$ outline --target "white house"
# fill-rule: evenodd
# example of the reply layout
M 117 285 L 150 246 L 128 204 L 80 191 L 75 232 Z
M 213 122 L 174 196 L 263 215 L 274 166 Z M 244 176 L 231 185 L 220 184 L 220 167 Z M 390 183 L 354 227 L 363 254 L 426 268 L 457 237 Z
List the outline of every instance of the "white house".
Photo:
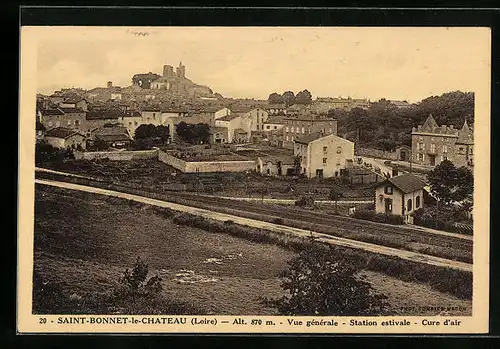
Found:
M 313 133 L 305 136 L 297 137 L 294 141 L 294 156 L 300 156 L 301 173 L 309 178 L 317 177 L 318 178 L 325 178 L 341 176 L 341 171 L 352 166 L 354 157 L 354 143 L 350 141 L 332 134 Z

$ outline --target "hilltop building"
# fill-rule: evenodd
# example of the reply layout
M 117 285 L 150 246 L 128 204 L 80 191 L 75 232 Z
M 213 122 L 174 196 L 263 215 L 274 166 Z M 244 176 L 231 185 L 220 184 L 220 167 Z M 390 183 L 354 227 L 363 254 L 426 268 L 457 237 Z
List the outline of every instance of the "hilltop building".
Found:
M 180 62 L 175 72 L 171 65 L 165 65 L 163 68 L 163 76 L 150 82 L 150 89 L 159 89 L 168 91 L 174 93 L 193 96 L 194 95 L 212 95 L 213 91 L 209 87 L 195 84 L 186 77 L 186 67 Z

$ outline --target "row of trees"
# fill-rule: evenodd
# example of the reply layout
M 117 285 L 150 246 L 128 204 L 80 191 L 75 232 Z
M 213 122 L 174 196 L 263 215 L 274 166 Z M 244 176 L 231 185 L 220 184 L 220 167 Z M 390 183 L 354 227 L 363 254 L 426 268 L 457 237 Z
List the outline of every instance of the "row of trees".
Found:
M 452 125 L 456 128 L 461 128 L 465 117 L 471 126 L 474 120 L 474 94 L 470 92 L 453 91 L 439 96 L 435 96 L 424 99 L 413 108 L 405 109 L 398 108 L 385 99 L 372 103 L 368 109 L 354 108 L 350 111 L 340 110 L 330 110 L 328 116 L 338 119 L 339 134 L 345 134 L 348 138 L 361 146 L 391 151 L 403 144 L 411 145 L 411 128 L 423 123 L 431 113 L 439 125 Z
M 270 94 L 268 100 L 268 104 L 284 104 L 285 106 L 289 106 L 295 104 L 308 104 L 312 103 L 312 96 L 310 92 L 306 89 L 299 92 L 295 95 L 293 91 L 287 91 L 282 94 L 281 95 L 275 92 Z

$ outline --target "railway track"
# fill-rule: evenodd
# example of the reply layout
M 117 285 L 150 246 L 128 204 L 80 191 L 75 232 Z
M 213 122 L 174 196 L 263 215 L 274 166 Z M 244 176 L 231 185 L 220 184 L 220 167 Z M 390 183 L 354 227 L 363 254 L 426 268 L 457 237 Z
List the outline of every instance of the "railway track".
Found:
M 160 193 L 151 189 L 148 190 L 144 188 L 138 189 L 126 184 L 117 183 L 107 180 L 88 179 L 81 177 L 70 177 L 72 181 L 76 181 L 83 184 L 94 186 L 112 187 L 117 190 L 150 197 L 156 199 L 173 202 L 230 214 L 246 217 L 250 215 L 254 218 L 259 218 L 272 222 L 274 218 L 286 220 L 285 225 L 300 227 L 305 224 L 314 224 L 314 229 L 329 235 L 356 239 L 357 234 L 363 234 L 365 238 L 357 238 L 361 241 L 374 242 L 365 239 L 370 239 L 389 241 L 395 239 L 405 243 L 414 243 L 432 246 L 440 248 L 444 247 L 463 254 L 462 261 L 472 261 L 472 241 L 469 237 L 450 234 L 440 234 L 399 226 L 392 226 L 340 216 L 317 212 L 310 212 L 292 207 L 284 207 L 273 205 L 264 205 L 260 203 L 244 201 L 237 201 L 229 199 L 203 196 L 198 194 L 175 191 L 164 191 Z M 61 177 L 61 173 L 47 175 Z

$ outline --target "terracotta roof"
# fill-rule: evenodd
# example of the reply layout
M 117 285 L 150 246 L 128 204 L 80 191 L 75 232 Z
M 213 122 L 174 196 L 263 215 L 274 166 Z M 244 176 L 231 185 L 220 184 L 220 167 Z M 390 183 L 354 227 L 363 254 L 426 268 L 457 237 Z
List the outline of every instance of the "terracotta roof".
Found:
M 84 136 L 77 132 L 77 131 L 62 127 L 57 127 L 46 131 L 46 137 L 52 137 L 66 139 L 74 135 L 79 135 Z
M 386 181 L 391 183 L 398 188 L 404 193 L 410 193 L 423 188 L 428 185 L 418 177 L 410 173 L 405 174 L 401 175 L 387 179 Z

